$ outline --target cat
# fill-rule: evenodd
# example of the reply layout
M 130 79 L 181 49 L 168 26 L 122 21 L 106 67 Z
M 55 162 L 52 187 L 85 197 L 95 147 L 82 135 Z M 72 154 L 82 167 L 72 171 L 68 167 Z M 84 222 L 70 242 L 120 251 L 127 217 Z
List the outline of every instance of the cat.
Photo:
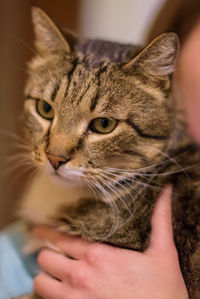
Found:
M 90 241 L 99 241 L 143 252 L 148 247 L 151 228 L 150 221 L 156 198 L 166 183 L 171 182 L 174 190 L 173 199 L 173 220 L 174 236 L 179 255 L 182 272 L 186 283 L 190 298 L 195 299 L 200 297 L 200 152 L 186 133 L 187 126 L 184 120 L 184 114 L 180 101 L 173 98 L 172 77 L 179 52 L 179 38 L 173 33 L 167 33 L 158 37 L 140 52 L 135 46 L 103 41 L 79 39 L 69 33 L 63 33 L 40 8 L 35 7 L 31 10 L 35 34 L 35 46 L 38 53 L 29 64 L 29 77 L 25 88 L 24 121 L 25 138 L 30 144 L 32 161 L 41 170 L 22 200 L 21 215 L 28 224 L 46 223 L 55 226 L 58 230 L 72 234 L 77 234 Z M 20 298 L 40 298 L 35 293 Z

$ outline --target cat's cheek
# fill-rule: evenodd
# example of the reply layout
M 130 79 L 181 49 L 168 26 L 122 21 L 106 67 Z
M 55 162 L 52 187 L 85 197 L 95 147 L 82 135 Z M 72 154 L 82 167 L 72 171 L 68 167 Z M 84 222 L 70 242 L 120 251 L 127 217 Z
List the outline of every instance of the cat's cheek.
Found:
M 106 167 L 116 168 L 125 169 L 129 168 L 132 169 L 136 169 L 141 167 L 141 164 L 143 167 L 143 163 L 145 167 L 146 165 L 145 161 L 142 160 L 142 158 L 137 156 L 134 152 L 128 151 L 126 152 L 128 153 L 124 153 L 123 156 L 114 156 L 106 160 Z
M 51 171 L 52 171 L 46 156 L 45 151 L 45 143 L 41 143 L 43 144 L 35 144 L 33 149 L 31 155 L 32 160 L 36 167 L 37 167 L 42 170 L 43 170 L 48 173 Z

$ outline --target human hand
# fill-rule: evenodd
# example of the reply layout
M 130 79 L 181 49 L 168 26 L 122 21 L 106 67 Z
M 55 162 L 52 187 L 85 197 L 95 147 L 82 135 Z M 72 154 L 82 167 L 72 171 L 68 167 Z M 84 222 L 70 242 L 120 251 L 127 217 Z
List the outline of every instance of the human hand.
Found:
M 152 230 L 149 248 L 143 253 L 136 252 L 129 250 L 118 248 L 103 244 L 95 243 L 91 244 L 78 237 L 71 236 L 57 232 L 53 229 L 46 226 L 39 226 L 34 229 L 34 235 L 41 240 L 47 240 L 63 251 L 66 255 L 74 258 L 74 260 L 48 249 L 41 250 L 38 260 L 41 268 L 44 272 L 39 274 L 35 279 L 34 284 L 34 289 L 38 294 L 46 299 L 114 299 L 112 298 L 125 299 L 133 298 L 142 299 L 184 299 L 188 298 L 186 287 L 180 270 L 177 252 L 173 240 L 173 235 L 171 221 L 171 187 L 166 187 L 158 199 L 154 211 L 152 219 Z

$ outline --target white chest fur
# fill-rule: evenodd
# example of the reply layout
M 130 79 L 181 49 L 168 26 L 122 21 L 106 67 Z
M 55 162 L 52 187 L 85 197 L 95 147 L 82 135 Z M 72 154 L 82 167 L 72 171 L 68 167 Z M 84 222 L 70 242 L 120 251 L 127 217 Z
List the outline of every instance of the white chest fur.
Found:
M 53 181 L 49 176 L 44 173 L 41 173 L 35 177 L 31 185 L 28 189 L 23 198 L 21 207 L 20 211 L 20 215 L 25 219 L 31 221 L 33 224 L 40 223 L 50 224 L 50 219 L 55 216 L 58 211 L 63 206 L 67 207 L 75 203 L 83 196 L 89 196 L 89 194 L 86 194 L 86 190 L 82 188 L 75 187 L 74 185 L 65 187 Z

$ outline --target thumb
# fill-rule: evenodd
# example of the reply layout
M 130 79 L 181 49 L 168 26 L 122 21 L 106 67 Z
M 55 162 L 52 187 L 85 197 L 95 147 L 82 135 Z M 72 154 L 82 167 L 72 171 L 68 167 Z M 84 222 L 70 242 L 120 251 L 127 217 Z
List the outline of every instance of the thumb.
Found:
M 169 250 L 170 247 L 175 246 L 174 243 L 173 237 L 172 218 L 171 201 L 172 189 L 171 185 L 167 185 L 164 189 L 159 196 L 156 203 L 153 213 L 151 222 L 152 226 L 152 230 L 150 240 L 150 247 L 146 250 L 149 251 L 155 251 L 160 250 L 158 251 L 165 250 L 163 251 Z

